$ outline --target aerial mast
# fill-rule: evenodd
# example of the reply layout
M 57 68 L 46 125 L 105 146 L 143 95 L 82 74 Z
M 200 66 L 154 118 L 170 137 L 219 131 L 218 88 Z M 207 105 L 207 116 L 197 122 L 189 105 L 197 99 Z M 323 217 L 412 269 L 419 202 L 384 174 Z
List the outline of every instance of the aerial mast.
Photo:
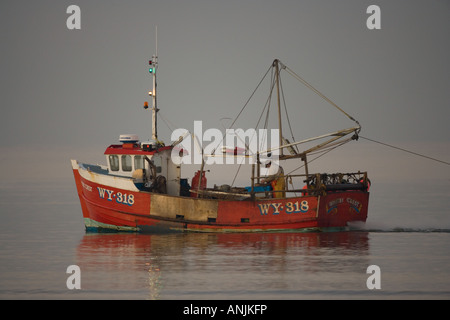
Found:
M 149 91 L 149 95 L 152 96 L 152 140 L 157 141 L 157 113 L 160 109 L 157 109 L 157 87 L 156 76 L 158 64 L 157 43 L 157 26 L 156 28 L 156 54 L 154 54 L 149 62 L 149 72 L 152 76 L 152 80 L 153 86 L 152 91 Z M 144 107 L 145 109 L 146 105 L 148 107 L 147 103 Z

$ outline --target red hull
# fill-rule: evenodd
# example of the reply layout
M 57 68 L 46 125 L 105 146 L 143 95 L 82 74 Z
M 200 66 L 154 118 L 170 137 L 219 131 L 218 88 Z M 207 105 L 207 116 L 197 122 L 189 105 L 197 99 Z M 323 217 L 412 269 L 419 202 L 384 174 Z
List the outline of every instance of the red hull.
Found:
M 297 197 L 248 200 L 216 200 L 165 195 L 139 191 L 131 191 L 100 184 L 84 178 L 80 175 L 78 169 L 73 171 L 87 230 L 94 230 L 109 229 L 119 231 L 150 232 L 171 231 L 222 232 L 242 232 L 312 230 L 321 230 L 347 228 L 349 222 L 356 221 L 366 222 L 367 217 L 369 193 L 365 191 L 343 191 L 331 192 L 321 196 L 303 196 Z

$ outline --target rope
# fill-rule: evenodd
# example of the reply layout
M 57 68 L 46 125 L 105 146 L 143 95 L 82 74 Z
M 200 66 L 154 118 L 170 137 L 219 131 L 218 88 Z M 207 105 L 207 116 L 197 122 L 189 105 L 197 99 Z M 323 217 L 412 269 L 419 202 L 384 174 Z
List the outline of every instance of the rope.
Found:
M 281 77 L 279 77 L 280 86 L 281 90 L 282 100 L 283 98 L 283 103 L 285 111 L 286 117 L 289 127 L 291 135 L 292 140 L 293 142 L 297 140 L 294 137 L 294 136 L 290 120 L 288 113 L 285 99 L 284 92 L 282 84 Z M 297 152 L 298 154 L 299 152 L 299 150 L 297 145 L 294 146 Z
M 283 66 L 283 67 L 288 73 L 314 92 L 322 98 L 340 111 L 344 114 L 350 119 L 355 122 L 359 125 L 359 122 L 343 110 L 327 97 L 314 87 L 305 80 L 298 75 L 288 67 L 284 65 Z
M 337 148 L 350 141 L 352 139 L 348 139 L 348 140 L 343 141 L 338 144 L 331 147 L 325 150 L 321 150 L 322 154 L 319 155 L 311 160 L 308 161 L 308 165 L 309 164 L 315 160 L 316 160 L 321 157 L 333 150 Z M 300 166 L 290 171 L 290 172 L 286 174 L 289 175 L 294 172 L 304 167 L 306 165 L 304 164 Z
M 159 115 L 168 128 L 169 130 L 173 132 L 175 130 L 172 127 L 173 125 L 169 120 L 165 119 L 165 118 L 159 110 Z
M 382 142 L 371 139 L 370 139 L 366 137 L 358 136 L 361 138 L 386 146 L 399 150 L 412 154 L 418 156 L 425 158 L 448 165 L 450 165 L 450 163 L 445 161 L 441 160 L 431 157 L 421 154 L 411 151 L 398 147 Z
M 261 84 L 267 75 L 270 70 L 271 70 L 272 66 L 270 66 L 260 81 L 255 89 L 252 93 L 251 95 L 238 114 L 230 126 L 230 128 L 232 128 L 239 117 L 243 111 L 246 107 L 249 102 L 252 98 L 255 93 L 258 89 Z
M 272 66 L 270 66 L 267 70 L 262 78 L 246 102 L 229 127 L 230 129 L 233 128 L 234 125 L 244 110 L 247 106 L 250 101 L 266 77 L 270 70 L 271 71 L 272 70 Z M 218 143 L 222 143 L 225 137 L 225 135 L 222 135 L 222 138 L 220 142 Z M 214 149 L 212 153 L 215 154 L 215 150 Z M 262 112 L 261 116 L 263 114 Z M 258 122 L 259 124 L 259 119 Z M 225 131 L 227 130 L 226 128 Z

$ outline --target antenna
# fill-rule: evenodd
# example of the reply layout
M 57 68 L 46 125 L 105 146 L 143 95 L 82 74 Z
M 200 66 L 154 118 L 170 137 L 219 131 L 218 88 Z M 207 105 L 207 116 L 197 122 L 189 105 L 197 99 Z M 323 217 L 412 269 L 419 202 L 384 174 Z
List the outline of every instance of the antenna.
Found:
M 152 91 L 149 91 L 149 95 L 152 96 L 152 140 L 157 141 L 157 113 L 160 109 L 157 109 L 157 91 L 156 74 L 158 65 L 157 44 L 157 26 L 155 26 L 156 32 L 156 54 L 152 56 L 152 59 L 148 61 L 150 66 L 149 69 L 149 73 L 153 75 L 152 76 L 153 87 Z M 147 102 L 144 106 L 144 108 L 148 108 Z

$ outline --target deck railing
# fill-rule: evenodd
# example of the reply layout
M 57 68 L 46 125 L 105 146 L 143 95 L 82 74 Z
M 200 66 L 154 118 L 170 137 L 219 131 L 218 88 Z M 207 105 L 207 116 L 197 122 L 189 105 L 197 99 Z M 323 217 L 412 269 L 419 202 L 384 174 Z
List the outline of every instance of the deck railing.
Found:
M 242 199 L 269 198 L 277 198 L 297 196 L 314 196 L 323 195 L 329 192 L 352 191 L 368 191 L 370 185 L 370 181 L 367 176 L 367 172 L 359 172 L 353 173 L 335 173 L 331 174 L 323 173 L 311 174 L 285 175 L 281 176 L 284 181 L 284 188 L 277 190 L 267 187 L 271 184 L 263 183 L 257 183 L 257 181 L 261 181 L 266 177 L 258 177 L 256 176 L 251 178 L 251 186 L 246 188 L 232 187 L 227 186 L 229 189 L 216 188 L 212 189 L 197 190 L 191 189 L 190 192 L 197 193 L 200 198 Z
M 252 183 L 249 193 L 252 198 L 262 193 L 271 193 L 276 195 L 278 193 L 291 193 L 305 195 L 320 195 L 328 192 L 332 192 L 354 190 L 368 190 L 370 186 L 370 181 L 367 176 L 367 172 L 361 172 L 360 171 L 353 173 L 335 173 L 331 174 L 325 173 L 289 175 L 282 175 L 281 177 L 285 179 L 284 188 L 280 190 L 267 190 L 259 191 L 261 185 L 255 182 L 260 181 L 265 177 L 251 177 Z M 300 188 L 295 186 L 299 184 L 303 186 Z

